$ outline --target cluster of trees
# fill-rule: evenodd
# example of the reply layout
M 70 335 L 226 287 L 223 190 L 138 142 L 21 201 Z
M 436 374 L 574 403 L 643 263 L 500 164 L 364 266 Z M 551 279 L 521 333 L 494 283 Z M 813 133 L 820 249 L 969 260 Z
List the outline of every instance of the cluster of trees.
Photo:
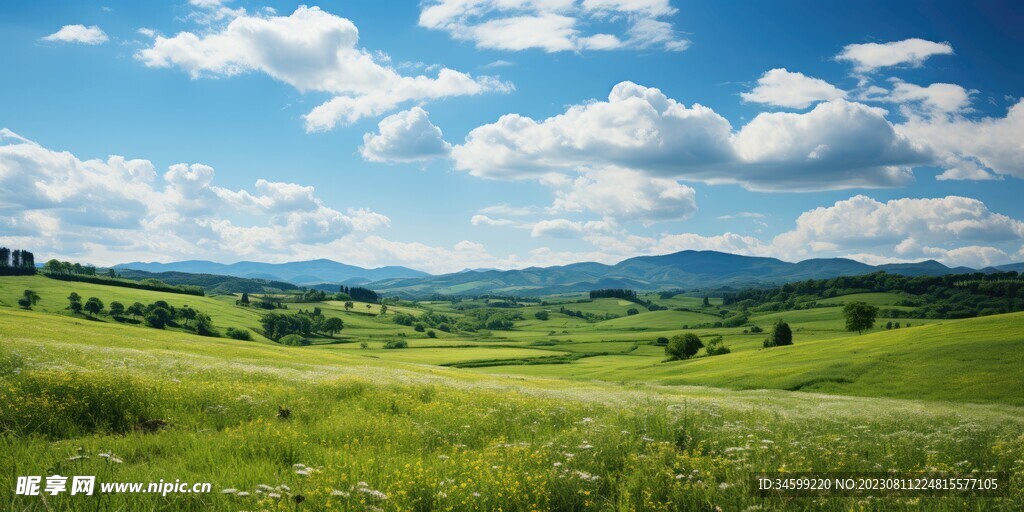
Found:
M 591 299 L 606 298 L 617 298 L 636 302 L 638 299 L 637 293 L 633 290 L 625 289 L 599 289 L 589 291 L 589 296 Z
M 17 249 L 12 250 L 6 247 L 0 247 L 0 275 L 32 275 L 36 271 L 34 258 L 34 254 L 30 251 Z
M 182 284 L 178 285 L 173 285 L 154 278 L 147 278 L 136 280 L 121 278 L 113 268 L 109 269 L 104 275 L 99 274 L 95 266 L 52 259 L 43 264 L 43 273 L 50 278 L 65 281 L 83 282 L 131 288 L 201 296 L 205 295 L 203 288 L 199 286 Z
M 375 291 L 361 287 L 350 287 L 342 285 L 339 290 L 342 294 L 347 295 L 350 300 L 373 303 L 377 303 L 380 299 L 378 295 Z M 347 300 L 342 297 L 337 300 Z
M 83 302 L 83 298 L 76 292 L 72 292 L 67 298 L 69 304 L 68 309 L 74 314 L 85 314 L 90 317 L 97 317 L 105 313 L 117 320 L 123 321 L 129 318 L 136 323 L 142 322 L 152 328 L 163 329 L 168 326 L 182 328 L 204 336 L 220 336 L 213 325 L 212 317 L 187 305 L 177 308 L 162 300 L 156 301 L 147 305 L 140 302 L 135 302 L 129 306 L 117 301 L 110 302 L 109 307 L 98 297 L 90 297 Z
M 607 320 L 617 318 L 619 316 L 611 313 L 597 314 L 576 310 L 568 309 L 563 305 L 559 307 L 558 312 L 565 315 L 582 319 L 589 322 Z
M 445 332 L 450 332 L 457 327 L 456 320 L 450 316 L 432 311 L 428 311 L 417 317 L 404 313 L 396 313 L 393 317 L 393 322 L 399 325 L 412 326 L 416 332 L 426 332 L 429 337 L 437 336 L 432 329 L 436 329 Z M 434 332 L 434 336 L 430 335 Z
M 97 267 L 90 265 L 83 265 L 79 263 L 74 263 L 66 261 L 60 261 L 56 259 L 50 259 L 43 265 L 43 269 L 46 273 L 53 274 L 70 274 L 92 276 L 98 275 Z M 116 272 L 111 268 L 107 274 L 111 277 L 116 277 Z
M 33 306 L 40 300 L 40 296 L 34 291 L 30 289 L 25 289 L 21 298 L 17 301 L 20 307 L 24 309 L 29 309 Z
M 274 313 L 269 313 L 263 316 L 260 320 L 264 336 L 275 341 L 280 341 L 288 335 L 296 335 L 304 337 L 319 333 L 331 336 L 344 329 L 344 322 L 338 317 L 326 317 L 320 308 L 314 308 L 310 311 L 301 310 L 294 314 Z
M 1004 272 L 960 274 L 940 276 L 907 276 L 879 272 L 858 276 L 846 276 L 829 279 L 801 281 L 771 288 L 751 289 L 723 294 L 723 303 L 758 311 L 780 311 L 819 306 L 814 301 L 853 293 L 876 292 L 898 292 L 908 297 L 897 305 L 916 308 L 912 310 L 893 309 L 882 313 L 892 318 L 964 318 L 1006 313 L 1024 310 L 1024 279 L 1016 272 Z

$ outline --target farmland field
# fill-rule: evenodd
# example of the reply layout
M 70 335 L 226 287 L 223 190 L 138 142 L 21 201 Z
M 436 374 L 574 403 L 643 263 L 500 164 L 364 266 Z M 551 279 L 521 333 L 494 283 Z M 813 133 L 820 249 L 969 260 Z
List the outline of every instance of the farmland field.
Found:
M 379 304 L 333 302 L 289 303 L 284 315 L 314 310 L 345 322 L 340 333 L 311 336 L 309 346 L 282 346 L 261 335 L 261 310 L 236 305 L 237 296 L 199 297 L 30 277 L 0 277 L 0 464 L 8 481 L 22 474 L 96 474 L 101 481 L 210 481 L 212 494 L 107 495 L 103 506 L 109 509 L 202 510 L 830 510 L 1017 510 L 1024 497 L 1020 484 L 1024 469 L 1024 312 L 965 319 L 904 319 L 900 329 L 885 329 L 886 317 L 862 335 L 844 330 L 841 296 L 814 308 L 754 314 L 740 327 L 714 327 L 723 306 L 688 296 L 652 300 L 677 309 L 630 312 L 633 303 L 612 299 L 551 298 L 549 304 L 525 303 L 506 310 L 522 314 L 510 328 L 450 332 L 395 323 L 399 312 L 421 320 L 439 314 L 454 324 L 489 306 L 482 301 L 391 304 L 385 314 Z M 827 471 L 1005 471 L 1016 482 L 1009 494 L 994 498 L 762 498 L 750 493 L 750 476 L 760 472 Z M 106 314 L 76 315 L 66 309 L 70 292 L 105 301 L 186 304 L 212 316 L 215 329 L 249 329 L 252 342 L 196 335 L 184 327 L 151 328 Z M 719 337 L 732 353 L 668 362 L 658 338 L 693 332 L 706 341 Z M 17 510 L 78 509 L 80 496 L 46 497 L 46 504 L 1 488 L 0 501 Z M 753 326 L 768 328 L 780 319 L 792 325 L 795 345 L 765 349 Z M 41 300 L 30 310 L 13 307 L 25 288 L 37 291 Z M 900 299 L 875 293 L 867 301 L 884 306 Z M 583 319 L 558 312 L 562 308 L 592 314 Z

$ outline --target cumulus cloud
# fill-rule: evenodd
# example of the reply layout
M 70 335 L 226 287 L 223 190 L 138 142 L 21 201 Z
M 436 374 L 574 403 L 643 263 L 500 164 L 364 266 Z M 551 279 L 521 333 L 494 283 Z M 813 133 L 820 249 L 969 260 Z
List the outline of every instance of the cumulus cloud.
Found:
M 804 109 L 817 102 L 846 98 L 846 92 L 821 79 L 810 77 L 798 72 L 791 72 L 782 67 L 765 72 L 759 79 L 755 88 L 749 92 L 741 93 L 741 97 L 745 101 L 783 107 Z
M 412 109 L 388 116 L 379 122 L 377 134 L 365 134 L 360 152 L 365 160 L 377 162 L 399 162 L 404 163 L 422 161 L 448 156 L 452 147 L 443 138 L 442 130 L 430 122 L 428 113 L 420 107 L 413 107 Z
M 937 55 L 953 55 L 953 47 L 948 43 L 939 43 L 917 38 L 906 39 L 906 40 L 883 43 L 847 44 L 840 53 L 836 56 L 836 60 L 853 63 L 855 71 L 862 72 L 871 72 L 884 67 L 901 66 L 920 67 L 929 57 Z
M 192 258 L 203 254 L 213 258 L 249 256 L 269 257 L 291 253 L 295 244 L 324 244 L 355 233 L 368 232 L 388 225 L 391 221 L 384 215 L 364 209 L 335 210 L 318 199 L 312 186 L 257 180 L 254 192 L 228 189 L 214 185 L 215 169 L 204 164 L 175 164 L 159 177 L 153 164 L 147 160 L 111 156 L 105 160 L 82 160 L 70 153 L 51 150 L 5 129 L 0 131 L 0 217 L 5 217 L 4 237 L 14 237 L 25 246 L 39 246 L 66 257 L 97 257 L 97 251 L 115 251 L 122 257 L 127 254 Z
M 690 218 L 697 210 L 695 190 L 672 179 L 649 177 L 640 172 L 614 166 L 587 172 L 573 180 L 567 187 L 557 191 L 551 210 L 558 212 L 593 212 L 617 222 L 632 221 L 641 221 L 647 224 L 664 220 L 682 220 Z
M 1024 99 L 1012 106 L 1005 117 L 989 117 L 970 119 L 961 115 L 935 115 L 931 116 L 913 115 L 904 123 L 897 126 L 898 131 L 930 148 L 940 156 L 940 164 L 947 170 L 940 176 L 944 179 L 994 179 L 998 174 L 1024 178 Z
M 109 39 L 106 33 L 99 27 L 94 25 L 90 26 L 76 24 L 74 25 L 64 25 L 61 29 L 54 33 L 41 38 L 42 41 L 74 44 L 95 45 L 106 43 Z
M 931 114 L 944 113 L 958 113 L 967 111 L 971 101 L 971 96 L 977 92 L 955 84 L 941 83 L 934 83 L 924 87 L 899 80 L 893 80 L 894 86 L 891 92 L 885 99 L 887 101 L 904 104 L 910 103 L 918 106 L 921 111 Z
M 408 102 L 512 90 L 512 85 L 487 77 L 475 77 L 447 68 L 441 68 L 436 77 L 402 75 L 373 53 L 358 47 L 359 31 L 351 21 L 313 7 L 301 6 L 288 16 L 242 14 L 232 19 L 223 27 L 202 33 L 182 32 L 170 37 L 156 36 L 151 46 L 137 52 L 135 57 L 149 67 L 158 68 L 178 67 L 195 79 L 203 77 L 226 77 L 249 72 L 260 72 L 294 87 L 301 92 L 314 91 L 336 95 L 304 116 L 308 132 L 328 130 L 340 123 L 347 124 L 364 117 L 380 115 Z
M 697 104 L 688 107 L 666 96 L 659 90 L 624 81 L 613 88 L 607 100 L 570 106 L 565 113 L 539 121 L 513 113 L 470 131 L 463 144 L 451 148 L 456 168 L 479 177 L 502 179 L 550 179 L 552 174 L 574 173 L 581 167 L 597 169 L 613 166 L 642 172 L 656 177 L 701 181 L 712 184 L 736 183 L 753 190 L 826 190 L 859 187 L 891 187 L 905 184 L 914 179 L 910 167 L 931 161 L 933 155 L 895 130 L 882 109 L 840 99 L 822 103 L 807 113 L 763 113 L 736 132 L 728 121 L 708 107 Z
M 957 249 L 951 245 L 968 244 L 975 245 L 1013 242 L 1024 239 L 1024 222 L 990 211 L 984 203 L 976 199 L 955 196 L 927 199 L 897 199 L 882 203 L 861 194 L 828 207 L 816 208 L 800 215 L 793 230 L 778 235 L 773 241 L 774 246 L 792 256 L 797 257 L 840 251 L 865 252 L 869 249 L 904 258 L 938 257 L 945 262 L 947 257 L 937 251 Z
M 662 19 L 677 12 L 666 0 L 433 0 L 424 4 L 419 19 L 420 26 L 449 33 L 454 39 L 473 42 L 478 48 L 518 51 L 529 49 L 539 49 L 549 52 L 596 50 L 646 49 L 650 48 L 668 51 L 683 51 L 689 46 L 689 41 L 679 35 L 671 23 Z M 618 33 L 587 31 L 589 25 L 614 26 Z
M 505 226 L 516 225 L 518 222 L 508 219 L 496 219 L 482 214 L 478 214 L 471 217 L 471 224 L 474 226 Z

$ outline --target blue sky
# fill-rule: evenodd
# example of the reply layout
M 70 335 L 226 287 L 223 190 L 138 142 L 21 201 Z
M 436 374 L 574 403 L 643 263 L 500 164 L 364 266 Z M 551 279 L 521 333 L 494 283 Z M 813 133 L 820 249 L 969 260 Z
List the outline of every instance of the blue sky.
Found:
M 365 266 L 401 264 L 437 273 L 469 267 L 515 267 L 622 258 L 687 249 L 712 249 L 793 260 L 843 255 L 871 263 L 931 259 L 976 267 L 1024 260 L 1024 209 L 1018 199 L 1024 174 L 1024 70 L 1024 10 L 1010 2 L 684 2 L 664 0 L 427 0 L 423 2 L 329 2 L 319 4 L 202 0 L 174 2 L 6 2 L 0 5 L 0 58 L 6 71 L 0 85 L 0 240 L 50 256 L 104 265 L 127 261 L 188 259 L 285 261 L 323 257 Z

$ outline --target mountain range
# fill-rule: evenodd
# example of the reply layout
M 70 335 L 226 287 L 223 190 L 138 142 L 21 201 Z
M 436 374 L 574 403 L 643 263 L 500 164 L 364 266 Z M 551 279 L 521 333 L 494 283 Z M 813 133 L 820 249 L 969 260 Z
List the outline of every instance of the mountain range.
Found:
M 341 284 L 366 286 L 386 295 L 421 297 L 436 294 L 455 295 L 506 294 L 529 296 L 579 292 L 602 288 L 628 288 L 636 290 L 648 290 L 767 286 L 809 279 L 823 279 L 847 275 L 859 275 L 880 271 L 913 276 L 1005 271 L 1024 272 L 1024 262 L 980 269 L 949 267 L 933 260 L 911 263 L 887 264 L 874 266 L 844 258 L 813 259 L 792 263 L 773 258 L 745 256 L 721 252 L 688 250 L 665 255 L 633 257 L 612 265 L 590 262 L 548 267 L 533 267 L 515 270 L 469 269 L 450 274 L 434 275 L 400 266 L 393 266 L 368 269 L 324 259 L 276 264 L 249 262 L 226 264 L 196 260 L 171 263 L 126 263 L 114 267 L 152 272 L 178 272 L 225 275 L 285 282 L 325 289 Z
M 389 266 L 370 269 L 345 264 L 326 259 L 276 264 L 246 261 L 228 264 L 202 260 L 191 260 L 169 263 L 145 262 L 134 262 L 115 265 L 115 269 L 130 269 L 156 273 L 171 272 L 223 275 L 272 281 L 284 281 L 298 285 L 310 285 L 322 283 L 331 283 L 351 285 L 360 285 L 375 281 L 391 279 L 428 277 L 427 273 L 400 266 Z

